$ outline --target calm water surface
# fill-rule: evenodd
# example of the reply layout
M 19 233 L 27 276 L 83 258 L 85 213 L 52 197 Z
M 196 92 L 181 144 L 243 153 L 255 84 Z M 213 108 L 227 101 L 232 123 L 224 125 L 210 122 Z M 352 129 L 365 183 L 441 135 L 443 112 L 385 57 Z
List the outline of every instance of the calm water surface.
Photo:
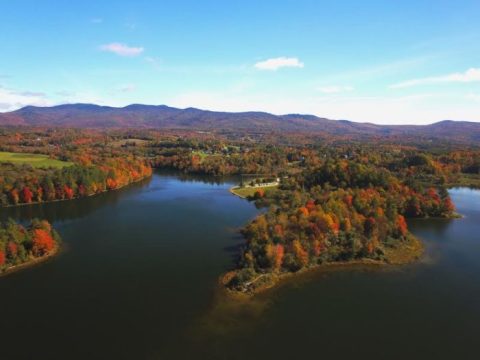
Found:
M 184 178 L 158 173 L 152 179 L 119 191 L 76 201 L 3 209 L 0 216 L 25 221 L 33 217 L 47 218 L 54 223 L 64 240 L 64 249 L 59 256 L 43 264 L 0 278 L 0 359 L 297 359 L 301 358 L 376 359 L 478 359 L 477 339 L 480 327 L 480 192 L 458 188 L 450 192 L 458 209 L 465 217 L 459 220 L 421 220 L 409 223 L 413 232 L 424 240 L 427 247 L 427 258 L 416 264 L 397 268 L 367 269 L 363 268 L 312 273 L 285 284 L 248 302 L 226 301 L 216 289 L 217 277 L 231 266 L 238 245 L 242 242 L 236 230 L 258 213 L 253 205 L 228 193 L 233 181 L 209 182 L 207 178 Z

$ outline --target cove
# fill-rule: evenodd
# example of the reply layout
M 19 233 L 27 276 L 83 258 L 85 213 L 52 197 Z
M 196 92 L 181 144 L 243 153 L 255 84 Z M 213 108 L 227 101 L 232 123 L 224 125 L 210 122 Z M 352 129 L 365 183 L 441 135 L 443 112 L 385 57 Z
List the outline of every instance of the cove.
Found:
M 377 269 L 360 268 L 337 271 L 319 271 L 289 282 L 258 297 L 249 303 L 223 302 L 217 290 L 217 278 L 231 266 L 239 244 L 243 241 L 237 230 L 258 213 L 253 204 L 231 195 L 228 190 L 238 180 L 185 176 L 159 172 L 151 178 L 118 191 L 79 200 L 3 209 L 0 216 L 26 221 L 33 217 L 45 218 L 54 224 L 64 240 L 64 248 L 58 256 L 34 267 L 0 278 L 0 342 L 3 346 L 1 359 L 30 359 L 35 357 L 53 359 L 280 359 L 334 357 L 342 358 L 477 358 L 476 337 L 480 320 L 480 237 L 480 192 L 466 189 L 451 189 L 452 198 L 464 218 L 455 220 L 416 220 L 409 223 L 412 232 L 425 242 L 427 255 L 421 262 L 407 266 Z

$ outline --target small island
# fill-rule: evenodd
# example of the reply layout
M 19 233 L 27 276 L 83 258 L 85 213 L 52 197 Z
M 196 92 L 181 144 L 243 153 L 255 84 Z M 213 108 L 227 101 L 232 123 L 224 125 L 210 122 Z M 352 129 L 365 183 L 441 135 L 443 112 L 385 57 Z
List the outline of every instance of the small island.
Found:
M 61 240 L 59 235 L 52 227 L 48 221 L 35 219 L 31 221 L 30 225 L 26 227 L 10 219 L 4 223 L 0 223 L 0 275 L 9 272 L 31 265 L 35 264 L 52 256 L 59 250 Z

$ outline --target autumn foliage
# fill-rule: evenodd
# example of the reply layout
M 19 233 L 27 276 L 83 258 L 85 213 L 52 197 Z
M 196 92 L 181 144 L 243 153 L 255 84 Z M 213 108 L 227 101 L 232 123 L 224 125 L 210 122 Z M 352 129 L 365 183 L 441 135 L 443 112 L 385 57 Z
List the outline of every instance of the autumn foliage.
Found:
M 117 158 L 103 159 L 96 159 L 96 164 L 87 166 L 79 164 L 61 169 L 37 170 L 7 166 L 4 173 L 4 181 L 0 178 L 0 205 L 7 205 L 28 204 L 34 202 L 44 202 L 58 200 L 68 200 L 92 195 L 122 187 L 152 175 L 152 169 L 142 160 L 126 156 Z
M 407 224 L 406 217 L 423 217 L 427 216 L 444 217 L 451 216 L 454 208 L 446 190 L 442 187 L 424 187 L 402 180 L 389 170 L 352 161 L 341 160 L 336 162 L 327 161 L 313 169 L 307 169 L 296 177 L 291 177 L 281 185 L 281 189 L 264 198 L 258 199 L 258 203 L 269 207 L 267 212 L 259 216 L 242 230 L 247 241 L 242 258 L 239 264 L 238 277 L 232 278 L 233 288 L 242 289 L 242 278 L 249 284 L 252 278 L 272 273 L 293 272 L 319 264 L 364 259 L 385 260 L 386 251 L 404 243 L 408 244 L 411 239 Z
M 50 224 L 44 220 L 42 221 L 34 219 L 27 228 L 11 220 L 4 223 L 0 223 L 0 272 L 5 270 L 12 266 L 22 264 L 50 254 L 59 246 L 60 239 L 58 235 L 52 228 Z
M 32 248 L 32 252 L 34 256 L 42 256 L 49 253 L 55 246 L 55 242 L 51 234 L 45 230 L 41 229 L 33 229 L 33 236 L 32 240 L 33 244 Z

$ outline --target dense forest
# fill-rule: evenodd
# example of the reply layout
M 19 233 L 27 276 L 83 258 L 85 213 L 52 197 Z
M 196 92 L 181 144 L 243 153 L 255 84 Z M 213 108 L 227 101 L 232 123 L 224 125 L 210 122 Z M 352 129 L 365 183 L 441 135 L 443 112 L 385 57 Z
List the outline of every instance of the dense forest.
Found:
M 10 268 L 36 261 L 52 254 L 59 248 L 60 238 L 56 231 L 53 229 L 48 221 L 33 219 L 27 228 L 10 219 L 3 223 L 0 223 L 0 273 L 6 271 Z
M 247 241 L 238 263 L 240 269 L 229 273 L 222 280 L 230 288 L 243 291 L 253 291 L 273 283 L 280 274 L 294 272 L 326 263 L 366 260 L 395 263 L 411 261 L 421 254 L 421 247 L 417 240 L 409 233 L 406 218 L 411 217 L 454 217 L 454 206 L 444 185 L 424 188 L 421 182 L 409 181 L 409 186 L 389 170 L 349 160 L 329 161 L 316 168 L 306 170 L 301 174 L 285 179 L 277 191 L 256 194 L 258 205 L 268 206 L 268 210 L 245 227 L 242 231 Z

